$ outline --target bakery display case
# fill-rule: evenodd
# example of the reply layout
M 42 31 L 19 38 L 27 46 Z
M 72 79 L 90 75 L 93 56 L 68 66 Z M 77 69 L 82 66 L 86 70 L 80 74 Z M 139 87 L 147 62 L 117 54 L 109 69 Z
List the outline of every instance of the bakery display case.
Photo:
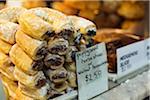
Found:
M 115 100 L 120 100 L 120 98 L 124 96 L 124 100 L 140 100 L 149 98 L 149 91 L 150 91 L 148 78 L 149 74 L 150 57 L 149 56 L 150 52 L 149 23 L 149 1 L 141 1 L 131 0 L 127 1 L 121 0 L 122 1 L 110 0 L 111 1 L 103 0 L 90 1 L 74 0 L 57 0 L 59 1 L 51 0 L 8 0 L 4 1 L 0 1 L 0 76 L 0 99 L 5 100 L 52 100 L 75 100 L 83 98 L 83 99 L 100 100 L 114 100 L 110 97 L 115 97 Z M 83 95 L 80 92 L 84 90 L 85 91 Z M 144 91 L 139 92 L 140 89 Z M 87 95 L 86 99 L 83 96 L 85 96 Z M 94 91 L 94 93 L 90 92 Z

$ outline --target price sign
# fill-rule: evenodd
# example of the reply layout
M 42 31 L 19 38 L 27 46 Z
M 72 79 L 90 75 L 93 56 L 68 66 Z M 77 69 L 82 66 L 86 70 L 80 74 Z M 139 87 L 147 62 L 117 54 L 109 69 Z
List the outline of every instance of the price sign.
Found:
M 140 68 L 141 67 L 142 67 L 147 64 L 147 58 L 145 52 L 146 52 L 145 47 L 145 41 L 139 41 L 141 42 L 137 42 L 126 46 L 121 48 L 117 49 L 117 74 L 121 75 L 119 76 L 125 75 Z
M 101 43 L 85 50 L 85 51 L 78 52 L 76 55 L 76 63 L 77 69 L 78 87 L 78 94 L 79 100 L 86 100 L 91 98 L 107 90 L 108 88 L 108 82 L 107 65 L 107 60 L 105 44 L 103 43 Z

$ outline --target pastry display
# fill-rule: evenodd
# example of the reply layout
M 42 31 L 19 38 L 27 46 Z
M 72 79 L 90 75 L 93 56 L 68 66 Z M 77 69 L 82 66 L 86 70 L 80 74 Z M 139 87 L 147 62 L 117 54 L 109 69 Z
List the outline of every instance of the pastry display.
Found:
M 69 92 L 70 87 L 72 90 L 77 89 L 77 84 L 75 58 L 76 52 L 91 46 L 94 45 L 94 41 L 92 39 L 96 32 L 96 27 L 94 23 L 90 21 L 80 17 L 68 16 L 60 12 L 53 9 L 39 7 L 26 10 L 26 9 L 18 7 L 9 7 L 0 11 L 0 12 L 4 14 L 0 16 L 0 25 L 0 73 L 4 76 L 9 79 L 16 84 L 16 88 L 13 96 L 9 97 L 9 99 L 24 100 L 33 100 L 38 99 L 43 100 L 52 99 L 58 96 Z M 90 10 L 91 8 L 98 9 L 89 5 Z M 9 11 L 13 11 L 10 15 Z M 7 16 L 3 13 L 6 12 Z M 6 16 L 6 18 L 2 17 Z
M 116 50 L 119 48 L 127 45 L 141 40 L 141 38 L 139 36 L 133 35 L 129 32 L 125 30 L 117 29 L 102 29 L 104 30 L 99 30 L 97 33 L 97 34 L 94 38 L 95 41 L 101 43 L 101 42 L 105 42 L 106 44 L 107 53 L 107 57 L 109 65 L 108 68 L 110 73 L 111 72 L 116 73 L 117 69 L 117 63 Z

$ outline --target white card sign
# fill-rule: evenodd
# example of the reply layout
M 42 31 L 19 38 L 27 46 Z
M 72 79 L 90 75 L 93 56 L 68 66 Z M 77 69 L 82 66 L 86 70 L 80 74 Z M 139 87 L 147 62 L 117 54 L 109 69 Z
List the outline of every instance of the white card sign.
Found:
M 78 96 L 79 100 L 86 100 L 91 98 L 107 90 L 108 88 L 108 82 L 107 63 L 106 48 L 104 43 L 100 43 L 102 44 L 98 44 L 83 51 L 77 53 L 76 56 L 77 75 L 78 81 Z
M 142 67 L 147 64 L 147 60 L 146 53 L 145 44 L 144 42 L 146 41 L 139 41 L 141 42 L 137 42 L 126 46 L 121 48 L 117 49 L 117 74 L 121 76 L 125 75 L 140 68 L 141 67 Z

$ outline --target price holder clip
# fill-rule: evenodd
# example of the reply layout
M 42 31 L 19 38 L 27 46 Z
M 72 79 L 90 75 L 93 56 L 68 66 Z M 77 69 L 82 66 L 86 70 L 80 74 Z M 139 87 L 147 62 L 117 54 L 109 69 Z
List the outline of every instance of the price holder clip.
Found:
M 78 88 L 78 99 L 81 100 L 86 100 L 91 98 L 107 90 L 108 90 L 108 80 L 107 65 L 108 67 L 107 61 L 106 48 L 104 43 L 101 43 L 86 49 L 86 50 L 79 52 L 76 53 L 76 64 L 77 70 Z

